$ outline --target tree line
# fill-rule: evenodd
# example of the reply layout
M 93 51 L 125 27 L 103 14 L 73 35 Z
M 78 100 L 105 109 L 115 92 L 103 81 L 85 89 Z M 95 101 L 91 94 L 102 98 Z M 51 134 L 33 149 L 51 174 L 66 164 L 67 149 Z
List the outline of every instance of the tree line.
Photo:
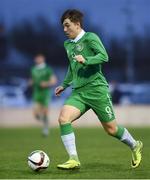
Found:
M 47 20 L 42 17 L 38 17 L 35 21 L 26 20 L 21 23 L 14 25 L 9 32 L 5 33 L 5 28 L 4 30 L 3 24 L 0 24 L 0 62 L 4 61 L 9 51 L 9 48 L 13 47 L 18 51 L 24 55 L 32 58 L 39 53 L 43 53 L 46 57 L 49 64 L 56 66 L 66 66 L 67 64 L 66 55 L 63 45 L 63 41 L 65 40 L 65 36 L 63 35 L 63 31 L 61 26 L 56 27 L 48 22 Z M 128 37 L 121 37 L 123 38 L 115 37 L 111 37 L 107 40 L 107 34 L 104 33 L 102 29 L 98 29 L 97 27 L 93 27 L 92 24 L 88 23 L 88 30 L 98 33 L 103 41 L 104 38 L 104 44 L 106 48 L 109 55 L 110 63 L 108 63 L 104 66 L 104 70 L 108 71 L 108 76 L 112 74 L 112 72 L 116 72 L 121 73 L 121 80 L 126 81 L 126 74 L 125 74 L 127 63 L 128 52 L 126 48 L 126 44 Z M 146 81 L 150 80 L 150 76 L 147 76 L 147 70 L 149 73 L 150 61 L 149 45 L 150 43 L 150 26 L 146 26 L 144 31 L 146 32 L 142 34 L 134 34 L 131 41 L 132 45 L 132 51 L 136 80 L 141 81 L 145 80 Z

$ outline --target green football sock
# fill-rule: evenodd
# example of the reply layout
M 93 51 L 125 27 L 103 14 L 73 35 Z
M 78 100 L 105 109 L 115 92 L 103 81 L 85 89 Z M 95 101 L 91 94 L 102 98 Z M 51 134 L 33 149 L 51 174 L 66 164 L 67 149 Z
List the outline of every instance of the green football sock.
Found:
M 60 124 L 61 138 L 66 150 L 68 153 L 70 159 L 73 159 L 78 161 L 78 157 L 76 148 L 75 137 L 72 126 L 71 127 L 71 123 L 68 123 L 64 124 Z
M 121 140 L 122 137 L 125 130 L 125 128 L 120 126 L 117 126 L 117 131 L 115 135 L 113 136 L 115 137 L 120 140 Z
M 42 115 L 36 114 L 35 116 L 37 120 L 41 120 L 42 119 L 41 116 Z
M 42 118 L 43 122 L 44 122 L 45 126 L 48 126 L 48 116 L 44 115 Z
M 73 127 L 72 129 L 71 123 L 67 123 L 65 124 L 60 124 L 60 126 L 61 136 L 69 134 L 73 132 Z

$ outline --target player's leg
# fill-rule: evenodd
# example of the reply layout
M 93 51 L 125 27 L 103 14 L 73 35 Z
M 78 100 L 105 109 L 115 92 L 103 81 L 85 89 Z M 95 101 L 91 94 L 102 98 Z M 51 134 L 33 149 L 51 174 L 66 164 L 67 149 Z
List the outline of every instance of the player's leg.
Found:
M 42 109 L 41 104 L 40 104 L 37 102 L 35 102 L 33 106 L 33 113 L 34 117 L 38 120 L 42 120 Z
M 41 99 L 37 101 L 36 101 L 33 107 L 33 111 L 34 117 L 38 120 L 40 120 L 43 125 L 42 133 L 45 137 L 46 136 L 49 134 L 49 128 L 48 130 L 49 126 L 48 113 L 48 101 L 44 99 L 41 100 Z
M 77 154 L 75 142 L 75 137 L 72 126 L 71 124 L 72 120 L 77 119 L 80 115 L 80 110 L 75 107 L 68 105 L 64 105 L 62 108 L 61 113 L 60 111 L 59 121 L 61 134 L 61 138 L 66 149 L 70 157 L 71 156 L 77 156 Z
M 43 128 L 42 133 L 44 136 L 48 136 L 49 132 L 49 115 L 48 117 L 49 113 L 49 104 L 50 98 L 49 94 L 44 94 L 46 95 L 41 96 L 40 101 L 41 106 L 42 118 Z
M 76 149 L 75 136 L 71 123 L 72 122 L 80 117 L 84 112 L 88 110 L 88 106 L 87 108 L 83 102 L 82 103 L 80 98 L 77 94 L 77 96 L 72 96 L 67 100 L 60 113 L 59 120 L 61 134 L 61 138 L 66 150 L 68 153 L 69 157 L 69 161 L 66 162 L 62 164 L 60 164 L 56 167 L 63 169 L 71 169 L 78 168 L 80 167 L 80 163 L 78 157 L 77 151 Z
M 80 166 L 80 165 L 76 148 L 75 137 L 71 123 L 74 119 L 77 119 L 80 115 L 81 114 L 80 110 L 75 107 L 68 105 L 64 105 L 62 108 L 61 113 L 60 111 L 59 121 L 61 134 L 61 138 L 67 152 L 69 156 L 69 161 L 66 162 L 62 164 L 60 164 L 56 167 L 63 169 L 70 169 L 75 168 Z
M 101 122 L 106 132 L 110 135 L 118 139 L 122 142 L 124 143 L 131 148 L 132 152 L 132 159 L 131 164 L 132 168 L 134 168 L 138 167 L 141 161 L 142 157 L 141 152 L 143 145 L 141 141 L 136 141 L 126 128 L 122 127 L 123 126 L 118 126 L 115 120 L 114 120 L 110 122 Z
M 106 132 L 110 135 L 117 138 L 118 139 L 122 142 L 124 143 L 131 148 L 132 152 L 132 167 L 136 167 L 140 164 L 141 158 L 141 154 L 142 144 L 140 141 L 136 141 L 128 131 L 126 128 L 117 125 L 117 124 L 115 120 L 115 117 L 112 104 L 111 97 L 110 95 L 107 87 L 99 87 L 99 89 L 97 88 L 96 90 L 97 94 L 98 95 L 94 94 L 94 101 L 89 101 L 90 105 L 94 111 L 97 115 L 103 126 Z
M 111 120 L 113 121 L 107 122 L 101 121 L 103 127 L 108 134 L 114 137 L 115 137 L 120 140 L 126 144 L 132 149 L 134 149 L 134 148 L 136 145 L 136 141 L 131 135 L 126 128 L 117 125 L 116 120 Z
M 42 134 L 45 136 L 48 136 L 49 132 L 49 117 L 48 116 L 49 110 L 47 106 L 42 106 L 42 114 L 43 128 Z
M 143 145 L 141 141 L 139 141 L 135 140 L 133 136 L 131 135 L 127 129 L 121 126 L 117 125 L 116 120 L 115 122 L 115 117 L 112 104 L 111 97 L 108 91 L 106 89 L 106 97 L 108 98 L 103 98 L 101 104 L 103 105 L 101 106 L 103 110 L 102 109 L 101 114 L 99 117 L 104 128 L 107 133 L 112 136 L 116 138 L 125 144 L 131 149 L 132 153 L 132 159 L 131 164 L 132 168 L 135 168 L 139 166 L 142 158 L 142 154 L 141 153 Z

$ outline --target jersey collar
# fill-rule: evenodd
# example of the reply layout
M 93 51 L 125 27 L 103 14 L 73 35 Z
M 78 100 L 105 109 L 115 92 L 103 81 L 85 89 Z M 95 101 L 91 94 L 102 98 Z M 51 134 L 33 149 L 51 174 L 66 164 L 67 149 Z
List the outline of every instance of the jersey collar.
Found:
M 42 63 L 37 65 L 36 64 L 36 68 L 41 69 L 45 67 L 46 65 L 46 63 Z
M 71 40 L 71 42 L 76 42 L 74 43 L 78 42 L 84 35 L 85 33 L 86 32 L 82 29 L 80 33 L 79 33 L 75 39 Z

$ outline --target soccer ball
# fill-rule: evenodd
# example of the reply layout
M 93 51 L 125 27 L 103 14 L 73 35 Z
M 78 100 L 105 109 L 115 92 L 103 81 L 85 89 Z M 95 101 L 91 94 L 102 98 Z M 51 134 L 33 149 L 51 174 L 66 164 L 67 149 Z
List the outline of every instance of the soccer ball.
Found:
M 44 151 L 40 150 L 35 150 L 37 151 L 34 151 L 31 153 L 30 154 L 28 157 L 28 164 L 31 169 L 35 171 L 37 171 L 48 168 L 50 161 L 49 157 L 48 156 Z

